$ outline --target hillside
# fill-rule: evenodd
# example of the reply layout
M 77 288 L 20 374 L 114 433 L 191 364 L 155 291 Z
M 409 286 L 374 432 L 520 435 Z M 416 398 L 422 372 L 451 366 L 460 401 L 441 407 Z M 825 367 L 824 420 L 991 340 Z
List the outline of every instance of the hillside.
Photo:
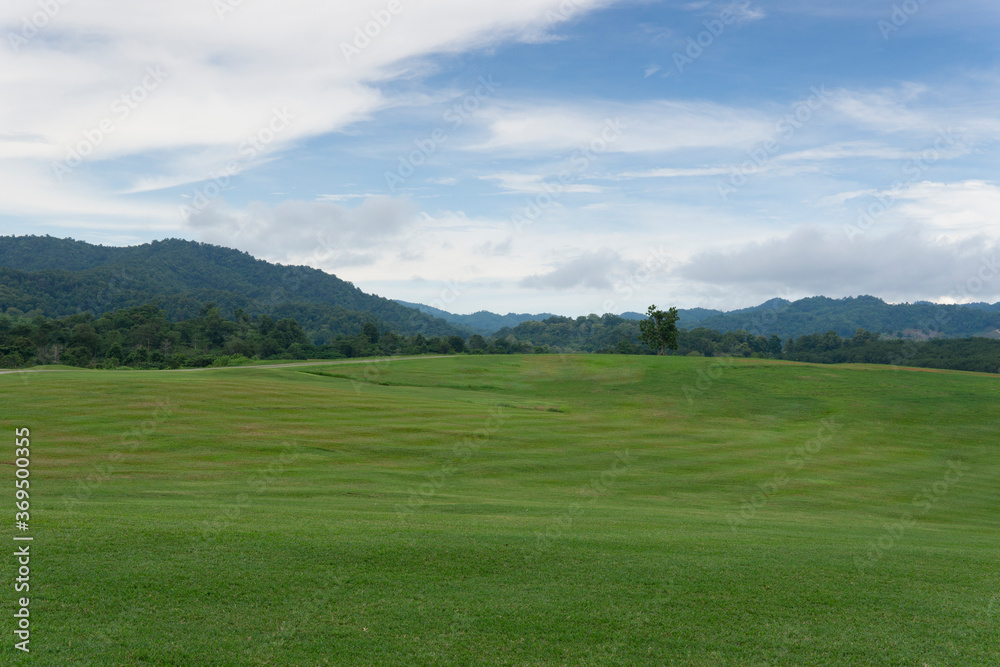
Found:
M 577 355 L 509 357 L 453 356 L 441 359 L 179 372 L 63 371 L 0 375 L 5 412 L 13 424 L 31 426 L 31 501 L 43 540 L 31 543 L 42 594 L 31 593 L 31 620 L 42 619 L 32 657 L 38 665 L 496 665 L 874 666 L 1000 665 L 997 425 L 1000 421 L 1000 388 L 995 377 L 889 369 L 816 366 L 763 360 Z M 8 641 L 0 650 L 0 664 L 27 664 Z
M 131 247 L 106 247 L 68 239 L 34 236 L 0 236 L 0 309 L 62 317 L 88 311 L 96 316 L 119 309 L 138 307 L 155 299 L 171 321 L 196 317 L 205 303 L 215 302 L 225 315 L 240 307 L 251 314 L 263 313 L 278 318 L 294 318 L 308 331 L 326 330 L 331 334 L 356 334 L 366 321 L 373 320 L 395 333 L 444 336 L 464 333 L 452 324 L 386 299 L 365 293 L 350 283 L 314 268 L 273 264 L 232 249 L 174 238 Z

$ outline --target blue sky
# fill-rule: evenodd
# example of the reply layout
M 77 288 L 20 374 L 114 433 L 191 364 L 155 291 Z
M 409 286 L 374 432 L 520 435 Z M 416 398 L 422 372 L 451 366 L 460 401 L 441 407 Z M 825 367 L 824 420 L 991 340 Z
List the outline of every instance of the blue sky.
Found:
M 780 297 L 876 295 L 892 301 L 997 301 L 1000 278 L 992 276 L 1000 232 L 1000 103 L 1000 6 L 991 0 L 864 2 L 616 2 L 592 0 L 421 1 L 260 3 L 241 0 L 185 0 L 141 10 L 121 0 L 76 3 L 14 0 L 0 8 L 0 234 L 41 233 L 121 246 L 176 236 L 238 248 L 271 261 L 308 264 L 348 279 L 367 291 L 462 312 L 481 310 L 578 314 L 643 310 L 650 304 L 733 309 Z

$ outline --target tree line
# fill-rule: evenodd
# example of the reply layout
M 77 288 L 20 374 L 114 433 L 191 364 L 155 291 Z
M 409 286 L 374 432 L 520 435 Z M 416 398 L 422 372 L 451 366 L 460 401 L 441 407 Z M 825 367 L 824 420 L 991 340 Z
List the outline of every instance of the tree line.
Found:
M 93 368 L 118 368 L 167 369 L 239 364 L 259 360 L 322 359 L 423 354 L 503 354 L 552 353 L 671 354 L 714 357 L 729 356 L 764 358 L 820 363 L 872 363 L 989 372 L 1000 372 L 1000 341 L 983 338 L 939 339 L 921 342 L 882 338 L 879 334 L 859 329 L 849 338 L 830 331 L 781 340 L 777 335 L 756 335 L 744 330 L 721 332 L 710 328 L 678 329 L 675 309 L 646 320 L 628 320 L 614 315 L 549 318 L 501 330 L 493 335 L 449 336 L 401 335 L 370 319 L 354 334 L 332 334 L 329 329 L 307 332 L 295 318 L 250 313 L 239 307 L 227 314 L 215 303 L 203 304 L 193 318 L 171 321 L 156 302 L 94 316 L 86 312 L 61 318 L 31 317 L 10 312 L 0 317 L 0 368 L 17 368 L 54 364 Z
M 979 337 L 965 338 L 940 338 L 921 342 L 898 338 L 884 338 L 879 334 L 858 328 L 852 336 L 842 336 L 833 330 L 784 339 L 774 334 L 760 335 L 741 329 L 723 332 L 705 327 L 677 329 L 678 313 L 672 308 L 665 312 L 652 307 L 645 320 L 625 319 L 614 315 L 548 318 L 540 322 L 528 322 L 498 332 L 493 336 L 505 338 L 512 343 L 530 346 L 543 345 L 555 352 L 587 352 L 621 354 L 655 354 L 669 351 L 678 355 L 715 357 L 728 356 L 764 358 L 817 363 L 862 363 L 911 366 L 996 373 L 1000 370 L 1000 340 Z
M 512 344 L 505 340 L 488 342 L 481 336 L 425 336 L 421 334 L 405 336 L 381 328 L 373 321 L 367 321 L 358 334 L 311 338 L 294 318 L 275 318 L 265 314 L 251 315 L 239 307 L 227 318 L 214 302 L 203 306 L 196 317 L 178 321 L 171 321 L 156 303 L 118 310 L 96 318 L 88 312 L 61 318 L 0 316 L 0 368 L 18 368 L 54 364 L 93 368 L 168 369 L 233 365 L 260 360 L 324 359 L 401 355 L 472 353 L 506 353 L 532 351 L 523 345 Z

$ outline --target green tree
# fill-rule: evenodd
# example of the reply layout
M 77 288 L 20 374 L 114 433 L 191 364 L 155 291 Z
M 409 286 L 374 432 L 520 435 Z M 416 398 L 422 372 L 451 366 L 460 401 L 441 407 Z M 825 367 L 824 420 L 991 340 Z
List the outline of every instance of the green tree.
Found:
M 666 349 L 678 350 L 678 330 L 676 325 L 679 315 L 676 307 L 672 307 L 667 311 L 659 310 L 652 304 L 647 311 L 648 319 L 640 322 L 640 340 L 652 348 L 657 349 L 660 355 L 666 354 Z
M 74 347 L 81 346 L 87 349 L 93 355 L 99 350 L 101 343 L 100 339 L 92 325 L 88 323 L 79 323 L 72 330 L 70 345 Z
M 363 338 L 366 338 L 369 343 L 376 344 L 379 339 L 379 331 L 377 325 L 373 322 L 369 321 L 364 324 L 362 331 Z
M 105 359 L 113 359 L 117 365 L 123 365 L 126 355 L 122 347 L 119 343 L 115 342 L 110 347 L 105 354 Z

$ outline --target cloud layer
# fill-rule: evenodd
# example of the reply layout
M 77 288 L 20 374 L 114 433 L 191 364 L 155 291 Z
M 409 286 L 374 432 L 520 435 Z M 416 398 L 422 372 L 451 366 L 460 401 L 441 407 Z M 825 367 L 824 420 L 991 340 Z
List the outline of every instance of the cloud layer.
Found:
M 844 232 L 805 227 L 783 237 L 776 237 L 724 251 L 711 251 L 698 255 L 678 270 L 682 278 L 718 286 L 736 286 L 775 294 L 789 292 L 835 296 L 870 294 L 906 300 L 919 293 L 945 301 L 985 300 L 1000 297 L 1000 267 L 997 263 L 1000 246 L 995 239 L 976 237 L 953 241 L 937 238 L 916 227 L 883 235 L 865 234 L 852 239 Z M 835 293 L 831 292 L 830 285 L 837 285 Z
M 893 8 L 855 0 L 835 3 L 701 1 L 680 3 L 603 0 L 374 0 L 362 2 L 187 0 L 140 8 L 123 0 L 43 3 L 11 0 L 0 9 L 0 224 L 4 233 L 48 233 L 119 245 L 178 235 L 235 247 L 272 261 L 308 263 L 390 297 L 422 302 L 460 291 L 454 310 L 581 312 L 644 309 L 650 302 L 739 308 L 786 290 L 800 295 L 869 293 L 901 300 L 947 298 L 997 248 L 1000 189 L 994 156 L 1000 147 L 1000 73 L 995 66 L 998 5 L 986 0 L 927 3 L 886 39 L 877 25 Z M 635 285 L 630 284 L 652 249 L 664 249 L 672 261 Z

